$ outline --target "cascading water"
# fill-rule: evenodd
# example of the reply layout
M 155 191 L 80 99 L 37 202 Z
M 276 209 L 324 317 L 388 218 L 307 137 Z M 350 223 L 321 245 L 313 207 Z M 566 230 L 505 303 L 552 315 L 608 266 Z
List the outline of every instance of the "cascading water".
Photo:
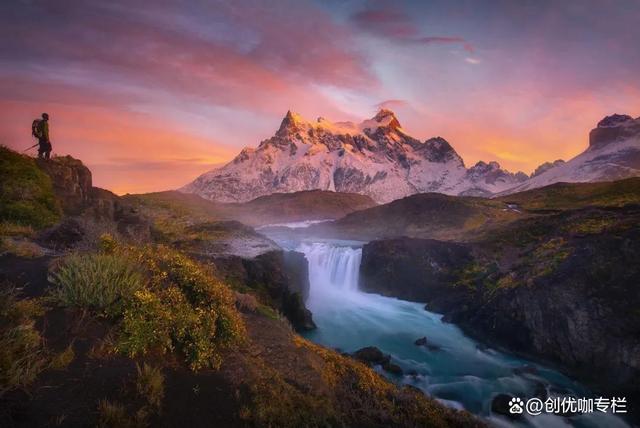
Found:
M 485 348 L 466 336 L 454 325 L 442 322 L 440 315 L 425 310 L 423 304 L 404 301 L 358 291 L 359 268 L 362 255 L 362 248 L 325 242 L 301 243 L 296 249 L 305 254 L 309 264 L 310 291 L 307 305 L 312 312 L 318 328 L 308 334 L 308 338 L 325 346 L 351 352 L 366 346 L 375 346 L 392 356 L 393 361 L 409 374 L 399 377 L 390 376 L 392 380 L 416 386 L 447 405 L 468 410 L 488 419 L 497 426 L 567 427 L 567 423 L 579 427 L 628 427 L 624 421 L 610 414 L 596 413 L 577 416 L 568 419 L 553 415 L 526 416 L 517 422 L 491 415 L 491 400 L 496 394 L 504 393 L 525 399 L 543 392 L 551 397 L 569 395 L 580 397 L 588 395 L 588 391 L 556 371 L 513 356 Z M 425 335 L 432 348 L 414 345 L 415 340 Z
M 353 248 L 346 246 L 337 246 L 324 243 L 303 243 L 297 250 L 304 253 L 308 261 L 310 281 L 312 289 L 317 292 L 325 289 L 355 292 L 358 287 L 358 283 L 359 271 L 362 253 L 362 248 Z

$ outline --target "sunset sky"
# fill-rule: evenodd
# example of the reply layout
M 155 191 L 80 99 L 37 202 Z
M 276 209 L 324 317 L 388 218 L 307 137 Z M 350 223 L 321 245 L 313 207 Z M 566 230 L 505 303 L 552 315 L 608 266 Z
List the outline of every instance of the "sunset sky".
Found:
M 333 121 L 360 120 L 373 116 L 380 105 L 393 109 L 407 133 L 423 140 L 436 135 L 446 138 L 470 166 L 480 160 L 496 160 L 508 169 L 530 172 L 542 161 L 573 157 L 586 147 L 589 130 L 605 115 L 620 112 L 640 117 L 640 0 L 521 0 L 384 2 L 380 1 L 137 1 L 10 1 L 0 3 L 0 143 L 21 150 L 34 143 L 30 136 L 31 121 L 45 111 L 51 115 L 51 138 L 55 153 L 80 158 L 93 170 L 94 184 L 120 193 L 153 191 L 179 187 L 215 165 L 232 159 L 243 146 L 254 146 L 273 134 L 288 109 L 314 120 L 319 115 Z

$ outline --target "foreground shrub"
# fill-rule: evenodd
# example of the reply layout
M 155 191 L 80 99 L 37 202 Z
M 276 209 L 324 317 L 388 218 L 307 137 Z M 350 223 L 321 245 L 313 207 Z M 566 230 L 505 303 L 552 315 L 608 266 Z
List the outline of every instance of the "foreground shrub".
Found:
M 217 279 L 212 271 L 176 251 L 161 246 L 130 250 L 149 274 L 149 287 L 137 291 L 125 309 L 121 337 L 117 348 L 130 356 L 143 355 L 153 348 L 166 352 L 176 351 L 182 354 L 187 362 L 194 371 L 203 368 L 218 368 L 221 362 L 221 349 L 239 342 L 244 336 L 244 326 L 235 306 L 235 299 L 231 290 Z
M 44 255 L 44 249 L 31 241 L 0 236 L 0 255 L 9 254 L 24 258 L 36 258 Z
M 51 295 L 60 303 L 65 306 L 72 306 L 104 312 L 109 315 L 116 315 L 122 313 L 126 300 L 131 298 L 136 291 L 141 289 L 143 285 L 143 277 L 139 269 L 129 260 L 123 256 L 108 254 L 91 254 L 81 255 L 75 254 L 65 258 L 48 278 L 55 286 Z
M 143 407 L 133 415 L 129 415 L 127 408 L 123 405 L 117 402 L 112 402 L 105 399 L 98 402 L 98 420 L 97 427 L 102 428 L 143 428 L 148 426 L 148 415 Z
M 35 235 L 35 231 L 33 227 L 28 225 L 24 225 L 9 221 L 0 221 L 0 237 L 11 236 L 18 237 L 22 237 L 33 238 Z
M 161 408 L 162 401 L 164 397 L 164 376 L 160 368 L 149 365 L 145 363 L 141 366 L 136 364 L 137 373 L 138 377 L 136 383 L 136 388 L 138 395 L 144 399 L 153 409 L 158 410 Z
M 9 390 L 19 387 L 24 387 L 33 381 L 40 372 L 46 368 L 49 363 L 41 336 L 35 328 L 35 317 L 42 315 L 44 309 L 34 300 L 29 299 L 17 300 L 15 290 L 4 287 L 0 292 L 0 397 Z

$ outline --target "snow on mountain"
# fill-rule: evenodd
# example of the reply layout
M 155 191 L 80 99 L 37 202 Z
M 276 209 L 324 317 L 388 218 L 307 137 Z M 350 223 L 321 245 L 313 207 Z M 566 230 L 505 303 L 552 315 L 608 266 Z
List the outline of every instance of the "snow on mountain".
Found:
M 627 115 L 614 114 L 605 118 L 598 123 L 597 127 L 590 132 L 589 139 L 589 147 L 582 153 L 567 162 L 556 161 L 552 164 L 547 163 L 540 166 L 529 180 L 502 193 L 507 194 L 544 186 L 558 182 L 586 182 L 611 181 L 640 175 L 640 117 L 635 119 Z
M 535 177 L 542 174 L 550 169 L 561 165 L 565 163 L 565 161 L 561 159 L 551 162 L 546 162 L 538 166 L 534 171 L 531 176 L 531 177 Z
M 261 142 L 257 148 L 245 148 L 228 164 L 204 174 L 180 190 L 220 202 L 242 202 L 276 192 L 290 192 L 316 189 L 366 194 L 379 203 L 384 203 L 416 193 L 436 192 L 454 195 L 461 194 L 487 196 L 507 189 L 528 179 L 524 173 L 513 174 L 502 169 L 496 162 L 487 163 L 481 162 L 467 170 L 462 159 L 445 139 L 438 137 L 422 142 L 408 135 L 402 128 L 394 113 L 383 108 L 372 118 L 359 123 L 345 122 L 331 122 L 323 118 L 311 122 L 292 112 L 288 112 L 274 136 Z

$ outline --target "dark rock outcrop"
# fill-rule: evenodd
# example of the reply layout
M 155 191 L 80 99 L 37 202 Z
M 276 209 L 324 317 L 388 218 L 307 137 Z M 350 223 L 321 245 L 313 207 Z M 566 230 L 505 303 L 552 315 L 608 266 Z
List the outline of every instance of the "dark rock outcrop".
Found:
M 356 359 L 370 366 L 377 365 L 381 366 L 383 370 L 387 371 L 389 373 L 399 376 L 403 374 L 403 371 L 401 367 L 391 362 L 391 356 L 383 353 L 380 349 L 374 346 L 368 346 L 360 349 L 354 352 L 352 356 Z
M 310 330 L 315 328 L 311 312 L 303 305 L 309 289 L 308 276 L 308 267 L 305 257 L 298 253 L 279 250 L 272 250 L 251 258 L 247 258 L 234 255 L 219 255 L 211 257 L 217 269 L 229 283 L 242 285 L 252 289 L 264 301 L 269 303 L 283 313 L 297 330 Z
M 413 343 L 417 346 L 421 346 L 426 348 L 431 351 L 438 351 L 442 348 L 440 346 L 433 344 L 429 341 L 428 341 L 426 337 L 423 337 L 418 339 Z
M 368 346 L 370 347 L 365 347 L 358 350 L 353 353 L 354 358 L 360 361 L 364 362 L 368 364 L 381 365 L 390 362 L 390 356 L 384 353 L 378 348 L 374 346 Z
M 386 371 L 392 374 L 399 376 L 403 375 L 403 371 L 401 367 L 396 364 L 389 362 L 382 365 L 382 368 Z
M 85 231 L 83 227 L 77 219 L 69 217 L 63 219 L 60 223 L 50 228 L 43 231 L 38 238 L 38 241 L 49 248 L 60 249 L 66 249 L 71 248 L 81 241 L 85 235 Z
M 547 171 L 558 166 L 565 164 L 565 160 L 559 159 L 552 162 L 546 162 L 538 166 L 531 175 L 531 177 L 535 177 L 542 174 Z
M 50 160 L 37 159 L 37 164 L 51 179 L 55 196 L 67 217 L 59 224 L 44 232 L 41 237 L 42 241 L 53 247 L 62 248 L 69 248 L 81 241 L 85 234 L 87 226 L 96 222 L 109 223 L 114 223 L 115 228 L 122 237 L 139 241 L 148 241 L 150 237 L 151 226 L 149 220 L 141 214 L 123 199 L 109 191 L 92 186 L 92 173 L 81 161 L 69 156 L 51 158 Z
M 447 242 L 409 238 L 399 238 L 386 240 L 373 241 L 364 245 L 360 273 L 360 290 L 416 301 L 425 302 L 440 298 L 441 290 L 447 290 L 447 294 L 451 294 L 450 285 L 457 277 L 459 268 L 472 260 L 471 250 L 468 246 Z
M 589 138 L 589 149 L 598 149 L 615 142 L 636 136 L 640 136 L 640 120 L 630 117 L 632 116 L 615 114 L 606 117 L 598 123 L 597 127 L 590 131 Z
M 91 172 L 81 161 L 70 156 L 56 157 L 50 160 L 37 159 L 37 164 L 43 170 L 51 177 L 55 194 L 61 204 L 63 211 L 68 215 L 78 215 L 89 205 L 91 196 L 92 184 L 92 177 Z
M 640 297 L 638 286 L 640 279 L 640 228 L 640 206 L 631 206 L 601 210 L 590 208 L 519 222 L 507 231 L 469 247 L 457 244 L 404 238 L 373 242 L 364 246 L 361 272 L 363 289 L 401 298 L 426 302 L 428 309 L 445 314 L 444 320 L 458 324 L 469 334 L 487 343 L 560 365 L 568 372 L 604 392 L 637 396 L 640 392 L 637 381 L 640 373 Z

